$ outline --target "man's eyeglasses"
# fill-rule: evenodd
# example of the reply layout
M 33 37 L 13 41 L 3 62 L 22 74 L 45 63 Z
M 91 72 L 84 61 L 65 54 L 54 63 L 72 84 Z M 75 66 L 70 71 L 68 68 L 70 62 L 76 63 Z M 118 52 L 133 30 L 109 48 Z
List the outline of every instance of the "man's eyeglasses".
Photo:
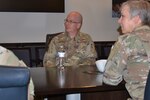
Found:
M 74 22 L 74 24 L 79 23 L 81 22 L 72 21 L 72 20 L 65 19 L 64 22 L 67 23 L 73 24 Z

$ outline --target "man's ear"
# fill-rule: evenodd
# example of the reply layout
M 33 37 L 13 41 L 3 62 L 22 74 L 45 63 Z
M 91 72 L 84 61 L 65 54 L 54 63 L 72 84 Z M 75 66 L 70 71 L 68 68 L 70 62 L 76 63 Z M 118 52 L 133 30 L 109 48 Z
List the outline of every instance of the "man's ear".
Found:
M 134 19 L 133 19 L 135 23 L 135 24 L 140 25 L 142 22 L 140 17 L 138 16 L 140 15 L 134 16 Z
M 81 27 L 81 23 L 77 23 L 79 24 L 77 26 L 79 30 Z

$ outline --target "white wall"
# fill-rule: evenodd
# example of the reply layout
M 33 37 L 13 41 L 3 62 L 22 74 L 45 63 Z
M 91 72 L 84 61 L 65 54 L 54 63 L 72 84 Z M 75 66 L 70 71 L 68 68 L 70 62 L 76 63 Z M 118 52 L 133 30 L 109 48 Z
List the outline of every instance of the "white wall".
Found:
M 117 31 L 118 26 L 119 26 L 117 22 L 117 18 L 113 18 L 111 17 L 112 1 L 110 0 L 65 0 L 65 13 L 34 13 L 14 12 L 0 12 L 0 43 L 7 43 L 26 42 L 45 42 L 47 32 L 48 33 L 52 33 L 57 32 L 64 31 L 64 25 L 63 27 L 64 20 L 66 16 L 70 11 L 75 10 L 79 11 L 83 16 L 84 19 L 83 24 L 81 31 L 85 32 L 89 34 L 90 34 L 94 41 L 115 41 L 119 35 Z

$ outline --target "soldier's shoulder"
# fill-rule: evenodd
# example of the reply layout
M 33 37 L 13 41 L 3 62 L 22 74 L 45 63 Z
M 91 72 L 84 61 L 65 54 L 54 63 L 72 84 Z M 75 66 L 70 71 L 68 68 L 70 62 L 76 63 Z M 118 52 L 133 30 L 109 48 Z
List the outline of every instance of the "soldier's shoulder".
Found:
M 53 40 L 54 41 L 62 40 L 62 39 L 66 38 L 66 34 L 63 32 L 59 34 L 54 37 Z
M 86 33 L 80 32 L 80 37 L 83 39 L 87 40 L 91 40 L 91 36 L 90 35 Z
M 124 34 L 126 35 L 122 35 L 118 37 L 118 40 L 121 41 L 128 42 L 129 41 L 133 41 L 138 38 L 138 36 L 134 34 Z

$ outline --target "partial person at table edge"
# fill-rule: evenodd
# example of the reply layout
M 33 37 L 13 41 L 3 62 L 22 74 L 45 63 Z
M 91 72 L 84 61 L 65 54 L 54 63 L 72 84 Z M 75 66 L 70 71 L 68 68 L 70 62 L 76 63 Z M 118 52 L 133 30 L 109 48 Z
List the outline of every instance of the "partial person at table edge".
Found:
M 0 65 L 11 66 L 16 66 L 14 67 L 18 66 L 21 67 L 19 66 L 26 67 L 27 67 L 25 63 L 16 56 L 12 51 L 7 49 L 4 47 L 0 46 Z M 34 91 L 34 85 L 31 77 L 28 88 L 28 100 L 34 100 L 34 94 L 35 96 Z

